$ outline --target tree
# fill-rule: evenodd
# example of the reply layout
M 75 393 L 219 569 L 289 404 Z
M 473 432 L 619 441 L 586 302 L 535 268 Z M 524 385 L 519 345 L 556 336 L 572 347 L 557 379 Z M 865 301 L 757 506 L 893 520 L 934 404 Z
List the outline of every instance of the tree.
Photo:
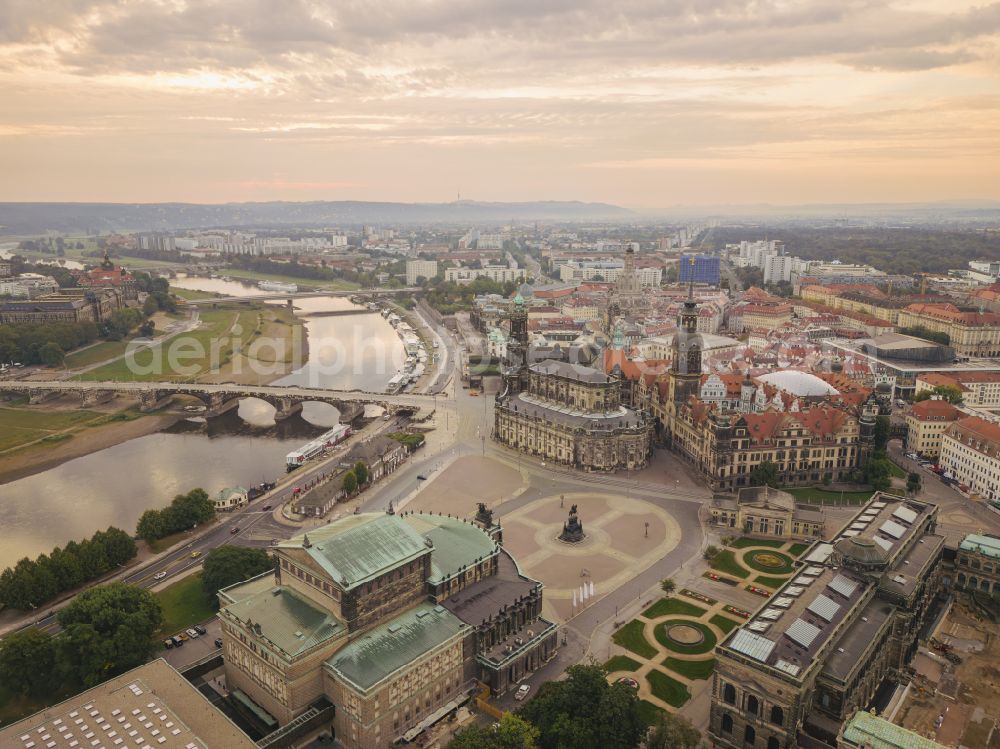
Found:
M 637 746 L 645 731 L 645 724 L 639 711 L 639 702 L 636 693 L 624 684 L 608 684 L 604 667 L 596 665 L 573 665 L 566 670 L 567 678 L 561 681 L 544 683 L 535 697 L 521 708 L 519 716 L 535 725 L 539 731 L 538 749 L 632 749 Z
M 664 593 L 668 595 L 673 593 L 676 589 L 676 583 L 672 579 L 668 578 L 661 581 L 661 588 Z
M 710 545 L 703 551 L 703 557 L 707 560 L 713 560 L 720 553 L 720 549 L 714 545 Z
M 887 491 L 891 486 L 891 480 L 892 470 L 890 461 L 884 457 L 878 457 L 867 461 L 862 469 L 862 475 L 864 482 L 869 484 L 877 491 Z
M 767 486 L 775 488 L 779 485 L 779 472 L 778 465 L 770 461 L 764 461 L 754 468 L 750 474 L 750 486 Z
M 915 494 L 921 489 L 921 478 L 919 474 L 911 471 L 908 475 L 907 480 L 906 489 L 908 493 Z
M 891 428 L 889 416 L 880 415 L 876 419 L 874 438 L 874 450 L 884 453 L 888 443 Z
M 206 596 L 216 602 L 218 591 L 229 586 L 252 578 L 274 568 L 273 561 L 264 549 L 227 545 L 212 549 L 205 557 L 202 578 L 202 586 Z
M 700 733 L 685 717 L 663 713 L 659 720 L 650 730 L 643 744 L 643 749 L 695 749 L 699 746 L 701 739 Z
M 923 389 L 916 393 L 913 398 L 914 402 L 919 402 L 930 399 L 934 396 L 939 396 L 954 405 L 960 405 L 963 401 L 963 395 L 961 390 L 957 387 L 949 385 L 938 385 L 931 389 Z
M 65 353 L 61 347 L 54 342 L 50 341 L 42 346 L 38 351 L 38 355 L 41 363 L 48 367 L 57 367 L 63 364 L 65 357 Z
M 474 725 L 457 733 L 447 745 L 445 749 L 536 749 L 539 735 L 539 729 L 516 715 L 506 712 L 496 725 L 488 727 Z
M 140 517 L 137 523 L 136 532 L 139 537 L 147 541 L 152 541 L 161 538 L 165 535 L 163 517 L 161 512 L 155 509 L 151 509 L 144 512 Z
M 65 631 L 58 641 L 58 660 L 64 667 L 68 675 L 87 686 L 92 686 L 106 679 L 142 664 L 151 656 L 155 649 L 153 636 L 162 623 L 162 613 L 159 602 L 150 591 L 122 583 L 115 583 L 95 587 L 81 593 L 56 616 Z
M 353 470 L 349 470 L 344 475 L 342 481 L 342 490 L 348 495 L 353 495 L 358 487 L 358 482 L 356 474 Z
M 55 649 L 52 636 L 48 633 L 33 627 L 8 634 L 0 643 L 0 682 L 17 693 L 35 696 L 40 696 L 51 690 L 55 663 Z
M 358 486 L 363 486 L 368 483 L 370 476 L 368 466 L 363 461 L 359 461 L 355 464 L 354 471 L 357 480 Z

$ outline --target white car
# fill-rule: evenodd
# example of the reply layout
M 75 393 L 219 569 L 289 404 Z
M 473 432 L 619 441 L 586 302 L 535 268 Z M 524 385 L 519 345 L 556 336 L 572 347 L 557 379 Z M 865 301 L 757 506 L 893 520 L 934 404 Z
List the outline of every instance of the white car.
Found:
M 188 636 L 193 639 L 199 637 L 200 635 L 196 630 L 192 628 L 185 629 L 185 631 Z
M 155 574 L 154 575 L 154 580 L 158 580 L 162 579 L 166 577 L 166 571 L 162 571 Z
M 516 691 L 514 697 L 515 701 L 523 701 L 527 696 L 530 691 L 530 685 L 526 684 L 522 684 Z

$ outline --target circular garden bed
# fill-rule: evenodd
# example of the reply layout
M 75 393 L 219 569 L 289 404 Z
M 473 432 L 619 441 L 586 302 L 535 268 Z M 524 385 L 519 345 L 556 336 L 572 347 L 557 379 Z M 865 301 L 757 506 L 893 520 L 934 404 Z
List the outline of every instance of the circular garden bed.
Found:
M 793 560 L 790 556 L 772 549 L 759 549 L 746 552 L 743 556 L 743 563 L 759 572 L 772 575 L 790 574 L 794 572 Z
M 667 620 L 657 625 L 654 631 L 657 641 L 665 648 L 673 652 L 684 654 L 704 654 L 712 651 L 717 642 L 717 637 L 710 627 L 700 622 L 680 620 Z

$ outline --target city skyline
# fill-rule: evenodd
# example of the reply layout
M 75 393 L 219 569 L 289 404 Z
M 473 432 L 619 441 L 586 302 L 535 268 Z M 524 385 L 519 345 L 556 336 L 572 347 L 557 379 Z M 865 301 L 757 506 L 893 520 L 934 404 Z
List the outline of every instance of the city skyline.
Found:
M 2 201 L 220 202 L 282 200 L 351 200 L 445 202 L 458 197 L 487 201 L 570 199 L 607 202 L 650 213 L 677 205 L 841 203 L 1000 199 L 996 130 L 1000 4 L 956 2 L 747 3 L 734 0 L 664 4 L 637 0 L 611 10 L 595 3 L 484 3 L 474 9 L 452 3 L 285 3 L 279 15 L 268 3 L 135 4 L 84 2 L 61 7 L 14 2 L 0 12 L 0 86 L 6 106 L 0 117 L 0 160 L 6 167 Z

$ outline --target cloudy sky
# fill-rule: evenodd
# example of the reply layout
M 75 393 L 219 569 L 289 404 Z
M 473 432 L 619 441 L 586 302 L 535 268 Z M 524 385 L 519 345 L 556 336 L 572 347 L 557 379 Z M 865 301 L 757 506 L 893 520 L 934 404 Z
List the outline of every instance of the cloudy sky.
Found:
M 255 0 L 0 0 L 0 200 L 125 202 L 350 199 L 419 201 L 478 200 L 572 199 L 606 201 L 646 210 L 679 205 L 1000 199 L 1000 2 L 957 0 Z

